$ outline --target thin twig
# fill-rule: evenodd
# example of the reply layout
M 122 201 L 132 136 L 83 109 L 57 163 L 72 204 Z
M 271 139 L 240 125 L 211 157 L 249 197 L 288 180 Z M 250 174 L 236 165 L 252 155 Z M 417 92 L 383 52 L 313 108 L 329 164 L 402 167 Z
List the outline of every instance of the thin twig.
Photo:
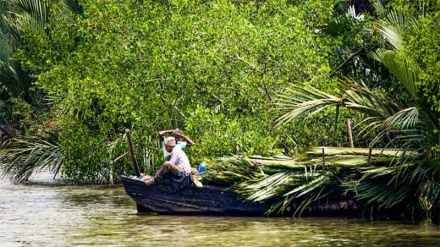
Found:
M 342 63 L 334 70 L 331 72 L 330 77 L 331 77 L 338 71 L 346 64 L 356 56 L 364 50 L 364 47 L 360 48 L 359 50 L 352 54 Z
M 112 162 L 115 163 L 128 154 L 129 154 L 129 151 L 126 151 L 126 152 L 116 158 L 116 159 Z

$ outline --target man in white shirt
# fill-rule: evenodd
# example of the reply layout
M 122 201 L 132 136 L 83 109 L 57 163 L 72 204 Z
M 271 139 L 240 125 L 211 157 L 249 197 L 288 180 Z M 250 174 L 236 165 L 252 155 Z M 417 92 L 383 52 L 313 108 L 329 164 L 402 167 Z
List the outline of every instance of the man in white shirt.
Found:
M 164 162 L 160 170 L 157 171 L 154 177 L 150 179 L 144 180 L 146 184 L 154 184 L 161 180 L 164 176 L 170 173 L 177 176 L 189 176 L 191 173 L 191 166 L 188 158 L 184 151 L 180 147 L 176 147 L 176 139 L 171 136 L 164 139 L 165 148 L 167 152 L 171 153 L 169 160 Z

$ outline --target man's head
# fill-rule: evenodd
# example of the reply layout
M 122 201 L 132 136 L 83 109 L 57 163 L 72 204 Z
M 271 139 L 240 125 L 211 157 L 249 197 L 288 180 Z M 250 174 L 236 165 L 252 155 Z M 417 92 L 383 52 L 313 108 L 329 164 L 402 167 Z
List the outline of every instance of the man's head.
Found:
M 174 137 L 170 136 L 171 137 L 167 137 L 164 141 L 166 150 L 169 152 L 171 152 L 176 144 L 176 141 Z

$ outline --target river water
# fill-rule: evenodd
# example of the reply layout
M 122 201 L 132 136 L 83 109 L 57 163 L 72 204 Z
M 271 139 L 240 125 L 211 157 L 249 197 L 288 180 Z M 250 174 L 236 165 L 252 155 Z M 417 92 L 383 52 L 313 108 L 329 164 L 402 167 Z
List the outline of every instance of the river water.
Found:
M 408 222 L 378 221 L 373 222 L 366 220 L 335 218 L 283 218 L 209 217 L 161 216 L 137 214 L 135 203 L 126 195 L 122 185 L 110 186 L 81 186 L 65 185 L 53 180 L 45 174 L 36 176 L 25 184 L 15 184 L 6 179 L 0 180 L 0 247 L 29 246 L 168 246 L 172 247 L 183 246 L 333 246 L 413 246 L 411 247 L 428 246 L 440 247 L 440 227 L 427 224 L 419 224 Z

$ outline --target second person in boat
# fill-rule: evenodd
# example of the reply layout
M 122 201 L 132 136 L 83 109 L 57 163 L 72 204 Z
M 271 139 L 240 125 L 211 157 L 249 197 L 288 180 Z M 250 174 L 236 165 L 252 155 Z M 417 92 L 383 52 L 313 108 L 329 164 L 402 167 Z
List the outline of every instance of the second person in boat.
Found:
M 166 150 L 164 140 L 165 142 L 165 135 L 167 134 L 171 134 L 170 136 L 175 138 L 176 144 L 175 148 L 176 147 L 182 149 L 182 150 L 186 148 L 186 147 L 190 147 L 194 145 L 195 144 L 189 137 L 185 136 L 179 128 L 177 128 L 173 130 L 163 130 L 158 133 L 162 144 L 163 153 L 165 158 L 169 155 L 171 154 Z M 184 139 L 184 141 L 180 141 L 180 138 Z

